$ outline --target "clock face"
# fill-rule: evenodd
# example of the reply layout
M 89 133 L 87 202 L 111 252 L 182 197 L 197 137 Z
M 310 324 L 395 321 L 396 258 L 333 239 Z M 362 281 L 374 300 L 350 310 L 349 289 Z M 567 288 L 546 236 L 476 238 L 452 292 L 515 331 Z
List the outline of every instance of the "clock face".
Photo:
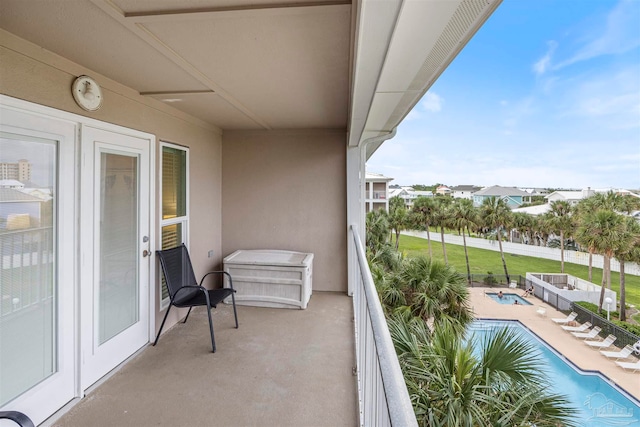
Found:
M 72 88 L 72 94 L 77 104 L 86 111 L 94 111 L 100 108 L 103 98 L 101 88 L 91 77 L 85 76 L 79 76 L 74 82 Z

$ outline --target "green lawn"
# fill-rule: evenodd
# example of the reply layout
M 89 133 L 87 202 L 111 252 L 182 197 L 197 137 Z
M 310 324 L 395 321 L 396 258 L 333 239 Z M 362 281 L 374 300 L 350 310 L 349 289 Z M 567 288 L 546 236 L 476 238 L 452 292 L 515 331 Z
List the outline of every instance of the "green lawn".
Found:
M 525 276 L 527 272 L 553 273 L 560 273 L 560 262 L 551 260 L 526 256 L 509 254 L 505 253 L 505 259 L 509 274 Z M 485 274 L 489 271 L 495 274 L 504 274 L 499 251 L 495 251 L 473 248 L 468 248 L 470 268 L 472 274 Z M 428 255 L 427 240 L 411 236 L 401 235 L 399 249 L 407 256 L 411 257 L 419 254 Z M 448 263 L 466 276 L 466 266 L 463 245 L 446 244 Z M 640 277 L 626 274 L 625 278 L 626 290 L 626 302 L 640 308 Z M 588 266 L 584 266 L 565 262 L 565 273 L 588 281 Z M 442 246 L 440 242 L 432 242 L 433 259 L 443 260 Z M 602 269 L 593 268 L 593 283 L 600 285 L 602 278 Z M 619 293 L 619 273 L 612 271 L 612 289 Z

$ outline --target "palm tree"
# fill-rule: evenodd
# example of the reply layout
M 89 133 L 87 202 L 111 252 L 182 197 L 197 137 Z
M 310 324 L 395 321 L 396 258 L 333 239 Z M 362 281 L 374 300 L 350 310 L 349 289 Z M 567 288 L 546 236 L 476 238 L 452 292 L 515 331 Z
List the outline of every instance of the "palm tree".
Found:
M 436 324 L 432 333 L 425 323 L 397 316 L 387 321 L 419 424 L 426 426 L 459 426 L 463 427 L 529 425 L 544 426 L 575 425 L 571 418 L 575 411 L 569 405 L 565 397 L 547 392 L 550 380 L 541 375 L 541 362 L 534 352 L 534 347 L 514 332 L 506 328 L 479 343 L 466 339 L 448 324 Z
M 467 280 L 469 285 L 471 285 L 471 279 L 470 266 L 466 241 L 465 229 L 469 230 L 471 226 L 477 222 L 477 212 L 473 205 L 472 201 L 468 199 L 456 199 L 452 207 L 452 225 L 459 230 L 463 238 L 463 242 L 467 271 Z
M 508 282 L 510 282 L 510 278 L 507 267 L 502 246 L 502 230 L 506 229 L 510 221 L 511 212 L 505 201 L 503 199 L 495 197 L 490 197 L 484 199 L 480 209 L 480 215 L 485 225 L 490 228 L 496 230 L 496 237 L 498 241 L 504 271 Z
M 366 239 L 367 249 L 374 253 L 378 251 L 385 243 L 387 243 L 390 232 L 387 212 L 381 208 L 367 213 L 366 218 Z
M 587 248 L 589 252 L 589 281 L 592 281 L 592 256 L 595 251 L 596 253 L 595 240 L 588 227 L 584 227 L 585 217 L 591 214 L 598 209 L 603 209 L 627 214 L 640 207 L 640 199 L 632 196 L 622 196 L 611 191 L 604 193 L 597 193 L 587 198 L 580 201 L 576 207 L 575 211 L 577 215 L 577 219 L 579 235 L 576 235 L 576 239 L 579 243 Z
M 408 218 L 404 200 L 398 196 L 394 196 L 389 201 L 389 224 L 395 235 L 395 249 L 398 250 L 399 244 L 399 238 L 401 231 L 406 228 Z
M 547 223 L 552 231 L 555 233 L 559 233 L 560 239 L 561 261 L 561 273 L 564 273 L 564 262 L 565 240 L 565 233 L 572 234 L 573 226 L 571 217 L 572 213 L 572 207 L 568 201 L 561 200 L 551 202 L 551 210 L 546 214 L 547 218 Z
M 433 217 L 433 223 L 435 226 L 440 228 L 441 240 L 442 247 L 444 260 L 445 264 L 448 264 L 446 249 L 446 245 L 444 237 L 444 228 L 449 226 L 450 218 L 449 208 L 453 200 L 450 196 L 440 196 L 435 198 L 435 207 Z
M 625 262 L 640 262 L 640 224 L 633 217 L 624 217 L 624 230 L 616 248 L 613 254 L 620 264 L 620 293 L 619 297 L 620 301 L 619 316 L 619 321 L 626 321 L 626 299 L 625 276 Z
M 472 311 L 468 303 L 468 289 L 462 276 L 450 266 L 427 257 L 423 256 L 404 260 L 400 270 L 395 277 L 395 285 L 404 291 L 406 304 L 413 316 L 421 318 L 426 321 L 445 321 L 457 324 L 460 330 L 473 319 Z M 394 310 L 399 307 L 389 307 Z
M 432 258 L 432 250 L 430 236 L 430 231 L 429 229 L 433 221 L 433 217 L 435 208 L 435 203 L 432 198 L 420 196 L 415 201 L 412 208 L 412 211 L 414 215 L 415 221 L 425 228 L 427 235 L 429 255 Z
M 591 235 L 590 241 L 595 251 L 603 255 L 604 260 L 602 284 L 598 309 L 601 310 L 604 298 L 604 294 L 605 286 L 610 289 L 611 282 L 610 261 L 624 232 L 624 227 L 623 216 L 611 210 L 605 209 L 598 209 L 598 210 L 586 213 L 581 218 L 577 233 L 581 239 L 587 234 Z
M 526 237 L 526 239 L 522 238 L 524 244 L 525 239 L 527 244 L 532 244 L 532 234 L 534 219 L 532 215 L 522 212 L 513 212 L 513 225 L 515 229 L 519 232 L 521 236 Z

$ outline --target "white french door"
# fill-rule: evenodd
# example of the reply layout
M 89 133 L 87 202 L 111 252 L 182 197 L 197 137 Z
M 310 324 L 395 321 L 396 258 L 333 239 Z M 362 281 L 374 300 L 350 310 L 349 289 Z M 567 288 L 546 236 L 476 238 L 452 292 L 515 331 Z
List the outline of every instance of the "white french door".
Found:
M 0 409 L 25 412 L 37 425 L 76 396 L 75 318 L 74 289 L 76 278 L 75 216 L 76 210 L 75 159 L 74 155 L 76 124 L 0 104 L 0 165 L 4 179 L 0 192 Z
M 154 295 L 151 269 L 153 194 L 153 136 L 27 102 L 0 95 L 0 218 L 0 410 L 16 410 L 25 413 L 37 424 L 41 423 L 146 344 L 152 335 L 150 305 Z
M 140 348 L 149 342 L 149 314 L 150 296 L 149 281 L 151 253 L 150 240 L 150 158 L 151 140 L 83 125 L 81 136 L 82 145 L 81 178 L 81 278 L 80 282 L 81 304 L 81 388 L 86 389 Z

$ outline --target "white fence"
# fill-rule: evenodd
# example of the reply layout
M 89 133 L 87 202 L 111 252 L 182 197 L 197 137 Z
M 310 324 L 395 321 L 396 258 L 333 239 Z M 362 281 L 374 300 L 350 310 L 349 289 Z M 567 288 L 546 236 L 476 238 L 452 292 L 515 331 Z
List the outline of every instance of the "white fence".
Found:
M 560 249 L 517 243 L 504 242 L 502 244 L 505 253 L 541 258 L 560 261 L 561 253 Z M 499 251 L 498 241 L 494 240 L 467 237 L 466 240 L 468 247 Z M 581 265 L 588 266 L 589 254 L 584 252 L 564 250 L 565 262 Z M 640 265 L 633 263 L 625 263 L 625 274 L 640 276 Z M 446 234 L 444 236 L 445 243 L 463 245 L 463 240 L 462 236 Z M 603 257 L 594 253 L 592 263 L 593 268 L 603 268 Z M 402 234 L 427 239 L 427 233 L 423 231 L 403 231 Z M 611 259 L 611 270 L 619 273 L 620 265 L 617 260 Z M 440 233 L 431 231 L 430 235 L 432 242 L 440 243 Z
M 570 275 L 564 274 L 530 273 L 526 272 L 526 280 L 537 285 L 537 296 L 547 302 L 549 297 L 547 291 L 542 291 L 540 296 L 540 289 L 551 291 L 555 295 L 562 297 L 565 301 L 585 301 L 593 304 L 598 305 L 601 291 L 601 287 L 592 283 L 585 281 Z M 617 293 L 611 290 L 605 289 L 604 298 L 609 297 L 613 302 L 613 307 L 610 307 L 611 311 L 616 311 L 617 307 Z M 562 306 L 556 307 L 562 310 L 566 310 L 570 309 L 570 305 Z M 559 285 L 568 285 L 559 287 Z

